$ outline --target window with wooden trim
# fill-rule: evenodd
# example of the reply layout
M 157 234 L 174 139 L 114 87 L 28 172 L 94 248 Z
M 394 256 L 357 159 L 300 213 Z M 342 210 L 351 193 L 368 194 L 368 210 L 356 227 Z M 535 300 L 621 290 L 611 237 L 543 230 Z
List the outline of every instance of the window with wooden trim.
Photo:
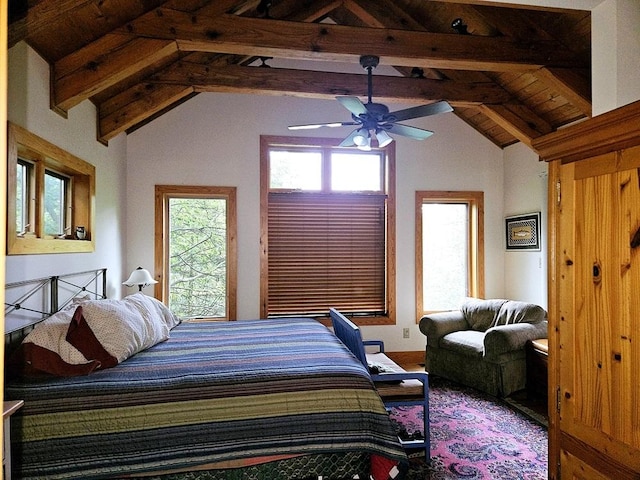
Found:
M 155 185 L 155 263 L 156 277 L 160 282 L 156 285 L 155 296 L 166 304 L 180 318 L 194 318 L 206 320 L 236 320 L 237 262 L 236 232 L 237 228 L 236 187 L 215 187 Z
M 7 254 L 18 254 L 93 252 L 94 246 L 95 167 L 79 158 L 18 126 L 10 123 L 8 139 Z
M 457 309 L 466 296 L 484 297 L 484 275 L 483 192 L 463 191 L 417 191 L 416 196 L 416 290 L 417 320 L 429 312 Z
M 325 317 L 331 306 L 356 317 L 360 323 L 395 324 L 395 261 L 392 244 L 395 237 L 394 144 L 365 152 L 352 148 L 339 147 L 340 140 L 296 137 L 263 137 L 261 141 L 261 230 L 263 247 L 261 261 L 261 317 L 300 316 Z

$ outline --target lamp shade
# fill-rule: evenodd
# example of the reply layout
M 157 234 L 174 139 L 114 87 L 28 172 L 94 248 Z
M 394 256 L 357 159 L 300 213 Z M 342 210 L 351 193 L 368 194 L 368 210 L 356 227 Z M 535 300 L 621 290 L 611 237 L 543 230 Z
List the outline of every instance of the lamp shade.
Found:
M 377 130 L 376 132 L 376 136 L 378 141 L 378 145 L 381 149 L 382 148 L 390 144 L 393 140 L 393 138 L 384 130 Z
M 133 271 L 127 280 L 124 281 L 123 284 L 130 287 L 138 285 L 139 290 L 149 285 L 158 283 L 151 275 L 149 271 L 140 267 L 139 267 Z

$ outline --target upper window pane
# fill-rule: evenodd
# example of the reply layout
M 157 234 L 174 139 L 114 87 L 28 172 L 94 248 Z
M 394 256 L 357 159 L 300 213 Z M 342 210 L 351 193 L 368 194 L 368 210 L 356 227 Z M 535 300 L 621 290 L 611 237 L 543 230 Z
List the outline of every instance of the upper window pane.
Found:
M 382 191 L 382 159 L 380 154 L 346 153 L 333 153 L 331 156 L 331 190 L 336 191 L 373 191 L 378 192 Z
M 269 153 L 270 170 L 269 168 L 270 180 L 270 188 L 275 189 L 284 189 L 318 191 L 322 189 L 322 152 L 306 151 L 308 152 L 298 151 L 272 150 Z
M 428 310 L 452 310 L 459 306 L 464 297 L 468 296 L 469 260 L 468 253 L 469 247 L 468 204 L 444 204 L 430 203 L 422 205 L 423 247 L 423 292 L 424 304 Z

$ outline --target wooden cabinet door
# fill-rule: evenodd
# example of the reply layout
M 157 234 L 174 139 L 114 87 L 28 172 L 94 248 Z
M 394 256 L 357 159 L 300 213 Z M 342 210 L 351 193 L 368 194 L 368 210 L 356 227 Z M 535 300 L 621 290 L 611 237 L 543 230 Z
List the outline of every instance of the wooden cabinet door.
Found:
M 551 381 L 558 386 L 558 409 L 550 430 L 551 448 L 549 457 L 558 461 L 562 478 L 613 478 L 617 480 L 640 477 L 640 165 L 640 146 L 572 163 L 554 165 L 552 181 L 555 215 L 551 238 L 554 251 L 555 297 L 554 307 L 555 343 L 553 350 L 557 357 L 552 363 L 557 369 Z

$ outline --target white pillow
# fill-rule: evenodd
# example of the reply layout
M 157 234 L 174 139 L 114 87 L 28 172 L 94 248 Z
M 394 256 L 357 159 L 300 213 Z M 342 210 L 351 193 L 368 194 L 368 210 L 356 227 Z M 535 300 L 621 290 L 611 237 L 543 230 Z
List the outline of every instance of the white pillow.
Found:
M 54 314 L 45 320 L 37 324 L 31 332 L 23 339 L 23 343 L 30 342 L 56 352 L 68 363 L 86 363 L 87 359 L 74 347 L 66 341 L 66 335 L 75 307 L 71 308 L 67 308 Z
M 169 338 L 169 327 L 164 315 L 159 314 L 160 309 L 145 294 L 137 293 L 120 300 L 108 299 L 82 302 L 81 306 L 84 319 L 91 330 L 104 349 L 120 362 L 141 351 Z

